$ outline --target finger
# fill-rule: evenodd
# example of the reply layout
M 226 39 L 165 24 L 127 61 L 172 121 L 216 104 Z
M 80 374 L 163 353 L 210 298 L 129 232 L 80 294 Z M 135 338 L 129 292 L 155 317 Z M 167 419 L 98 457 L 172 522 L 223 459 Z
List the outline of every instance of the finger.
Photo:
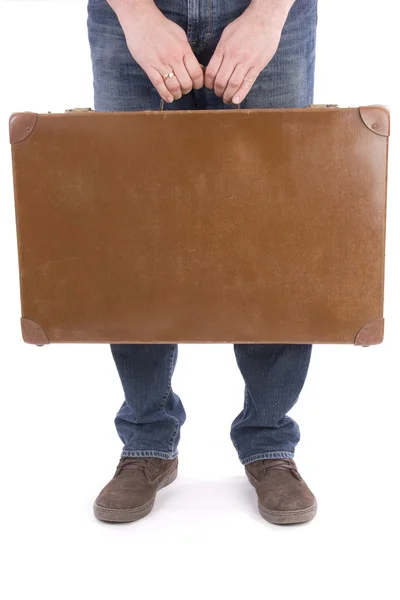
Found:
M 234 95 L 232 100 L 234 104 L 238 104 L 242 102 L 249 92 L 254 84 L 258 76 L 260 71 L 256 67 L 252 67 L 246 74 L 240 87 Z
M 230 78 L 236 66 L 232 59 L 225 56 L 221 65 L 215 78 L 214 85 L 214 91 L 217 96 L 222 98 L 224 94 Z
M 191 91 L 193 87 L 193 83 L 191 78 L 189 74 L 183 61 L 173 63 L 173 70 L 180 86 L 182 94 L 187 94 Z
M 204 85 L 204 67 L 201 65 L 199 63 L 192 51 L 189 51 L 183 58 L 186 69 L 193 83 L 193 89 L 201 89 Z
M 173 102 L 174 98 L 166 86 L 163 78 L 159 71 L 152 67 L 150 67 L 146 72 L 150 80 L 163 100 L 169 103 Z
M 229 79 L 228 83 L 226 87 L 223 95 L 223 99 L 224 103 L 232 103 L 233 96 L 237 93 L 243 83 L 245 77 L 248 71 L 248 67 L 243 65 L 239 63 L 235 68 L 232 73 Z
M 215 79 L 223 60 L 224 56 L 222 51 L 217 47 L 205 70 L 204 84 L 208 89 L 213 90 L 214 86 Z
M 173 69 L 170 65 L 165 65 L 159 70 L 162 75 L 165 83 L 165 85 L 176 101 L 182 97 L 181 87 L 177 77 Z M 167 74 L 168 76 L 171 72 L 174 75 L 166 77 Z

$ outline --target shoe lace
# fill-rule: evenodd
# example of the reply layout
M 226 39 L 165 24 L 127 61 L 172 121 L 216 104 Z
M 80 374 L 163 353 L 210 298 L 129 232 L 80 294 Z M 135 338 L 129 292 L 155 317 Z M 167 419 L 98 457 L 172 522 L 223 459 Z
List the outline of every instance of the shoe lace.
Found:
M 262 462 L 262 469 L 265 473 L 270 470 L 280 470 L 287 471 L 291 472 L 294 477 L 300 481 L 303 480 L 302 479 L 297 469 L 296 464 L 288 459 L 278 459 L 271 461 L 271 459 L 263 459 Z
M 120 460 L 118 465 L 114 476 L 117 476 L 121 471 L 125 469 L 134 470 L 145 473 L 146 468 L 150 465 L 150 461 L 143 458 L 131 458 L 125 457 Z

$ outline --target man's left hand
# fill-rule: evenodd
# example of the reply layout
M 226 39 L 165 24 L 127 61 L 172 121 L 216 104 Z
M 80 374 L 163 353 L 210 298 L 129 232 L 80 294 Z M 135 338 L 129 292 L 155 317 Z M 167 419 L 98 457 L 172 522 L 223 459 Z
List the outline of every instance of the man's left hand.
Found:
M 282 31 L 289 9 L 293 2 L 287 1 L 281 2 L 264 0 L 263 2 L 252 2 L 239 18 L 233 21 L 225 28 L 214 53 L 205 71 L 205 87 L 213 89 L 218 97 L 222 97 L 224 102 L 239 104 L 246 97 L 259 74 L 271 60 L 277 51 Z

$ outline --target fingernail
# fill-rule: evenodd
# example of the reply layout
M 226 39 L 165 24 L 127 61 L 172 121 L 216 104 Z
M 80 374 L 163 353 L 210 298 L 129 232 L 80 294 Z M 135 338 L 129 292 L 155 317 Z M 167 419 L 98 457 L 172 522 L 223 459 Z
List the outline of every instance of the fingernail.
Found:
M 240 102 L 240 96 L 236 96 L 233 98 L 233 102 L 236 104 L 239 104 Z
M 167 98 L 167 102 L 170 103 L 174 102 L 173 101 L 173 96 L 168 96 Z

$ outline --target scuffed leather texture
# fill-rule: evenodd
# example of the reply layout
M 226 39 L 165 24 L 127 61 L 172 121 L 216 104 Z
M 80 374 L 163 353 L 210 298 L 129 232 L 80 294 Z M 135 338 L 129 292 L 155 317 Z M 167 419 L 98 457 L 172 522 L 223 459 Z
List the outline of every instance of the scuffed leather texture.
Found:
M 283 513 L 300 511 L 304 511 L 315 506 L 317 502 L 315 497 L 299 473 L 295 462 L 291 459 L 269 459 L 252 462 L 246 465 L 245 470 L 247 476 L 251 484 L 255 487 L 259 502 L 262 507 L 270 511 Z
M 43 330 L 49 343 L 197 343 L 355 343 L 361 329 L 383 316 L 387 162 L 389 113 L 384 107 L 359 108 L 265 109 L 202 111 L 155 111 L 120 113 L 37 114 L 33 130 L 21 141 L 28 113 L 12 115 L 10 131 L 12 145 L 22 316 Z M 382 336 L 371 335 L 368 343 L 382 342 Z M 365 124 L 379 123 L 375 131 Z M 28 335 L 25 342 L 39 343 Z
M 99 507 L 114 509 L 129 509 L 140 508 L 155 498 L 160 480 L 173 471 L 177 469 L 178 463 L 178 459 L 166 460 L 155 458 L 126 458 L 121 458 L 113 477 L 104 487 L 99 494 L 95 501 Z

